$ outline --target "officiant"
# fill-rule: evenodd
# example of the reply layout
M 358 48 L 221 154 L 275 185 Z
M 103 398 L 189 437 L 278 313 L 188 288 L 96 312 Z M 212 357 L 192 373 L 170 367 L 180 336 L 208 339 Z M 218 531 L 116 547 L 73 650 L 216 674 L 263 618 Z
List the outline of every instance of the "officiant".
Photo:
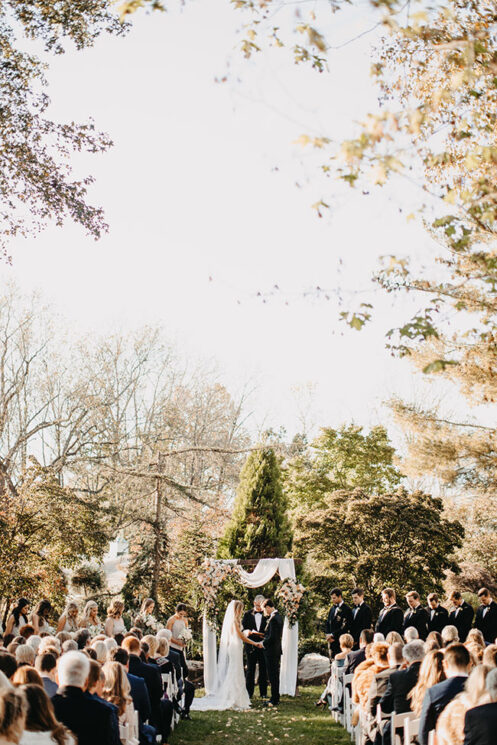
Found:
M 249 644 L 245 644 L 247 658 L 246 675 L 246 688 L 251 699 L 253 697 L 255 686 L 255 674 L 257 664 L 259 668 L 258 677 L 259 689 L 261 698 L 266 698 L 267 694 L 267 678 L 266 667 L 263 649 L 258 648 Z M 259 642 L 263 639 L 267 623 L 267 619 L 263 614 L 262 604 L 265 599 L 263 595 L 258 595 L 254 598 L 253 609 L 245 613 L 242 620 L 242 628 L 244 635 L 254 641 Z

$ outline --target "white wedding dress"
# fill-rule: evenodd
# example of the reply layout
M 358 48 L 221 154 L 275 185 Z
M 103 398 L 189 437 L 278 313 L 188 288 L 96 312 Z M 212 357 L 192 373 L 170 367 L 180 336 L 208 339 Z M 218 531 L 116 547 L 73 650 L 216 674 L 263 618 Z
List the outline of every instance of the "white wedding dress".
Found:
M 242 710 L 250 708 L 250 699 L 246 688 L 243 659 L 243 641 L 237 634 L 234 615 L 234 605 L 235 601 L 231 601 L 227 609 L 223 622 L 217 667 L 217 684 L 215 693 L 199 698 L 194 699 L 191 709 L 199 711 L 212 710 L 225 710 L 229 709 Z

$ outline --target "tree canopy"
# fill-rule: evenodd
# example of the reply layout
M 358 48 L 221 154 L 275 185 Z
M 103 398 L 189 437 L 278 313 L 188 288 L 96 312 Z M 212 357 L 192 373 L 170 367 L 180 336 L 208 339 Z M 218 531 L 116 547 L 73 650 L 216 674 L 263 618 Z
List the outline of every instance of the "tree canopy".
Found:
M 356 585 L 364 588 L 368 598 L 378 606 L 381 590 L 386 586 L 392 586 L 401 596 L 410 590 L 416 590 L 421 594 L 442 589 L 445 570 L 458 570 L 453 554 L 461 545 L 464 532 L 460 522 L 443 517 L 443 500 L 418 492 L 410 493 L 402 488 L 393 493 L 370 495 L 359 489 L 352 491 L 338 491 L 326 497 L 324 507 L 312 510 L 295 525 L 294 552 L 305 559 L 312 581 L 313 589 L 325 597 L 334 583 L 350 588 Z

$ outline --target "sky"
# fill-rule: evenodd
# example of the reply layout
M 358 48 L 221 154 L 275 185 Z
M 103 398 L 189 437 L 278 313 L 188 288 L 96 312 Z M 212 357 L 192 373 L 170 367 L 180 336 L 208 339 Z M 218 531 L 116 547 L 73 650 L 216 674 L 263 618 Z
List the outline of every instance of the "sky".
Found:
M 101 38 L 93 49 L 52 58 L 48 75 L 52 117 L 83 122 L 91 115 L 99 129 L 109 133 L 115 144 L 106 155 L 75 157 L 76 172 L 95 176 L 90 200 L 104 207 L 110 231 L 97 243 L 71 224 L 11 244 L 12 264 L 0 266 L 0 277 L 15 280 L 23 291 L 38 289 L 75 331 L 105 333 L 160 322 L 184 354 L 217 361 L 220 378 L 235 395 L 246 384 L 252 389 L 249 426 L 254 430 L 283 426 L 292 434 L 302 428 L 302 410 L 310 430 L 351 421 L 368 426 L 389 421 L 383 401 L 396 394 L 410 397 L 422 384 L 407 361 L 394 360 L 384 348 L 384 332 L 415 307 L 412 300 L 393 301 L 371 288 L 369 278 L 381 254 L 430 252 L 430 240 L 418 224 L 406 221 L 408 207 L 399 212 L 399 200 L 385 188 L 366 197 L 318 177 L 316 156 L 295 143 L 301 133 L 324 134 L 335 139 L 352 136 L 356 122 L 377 105 L 369 73 L 374 32 L 330 54 L 330 71 L 321 74 L 293 63 L 281 50 L 245 62 L 236 48 L 242 16 L 220 0 L 194 0 L 181 11 L 136 15 L 127 38 Z M 376 321 L 358 334 L 339 323 L 334 291 L 339 286 L 347 302 L 374 297 Z M 330 41 L 337 46 L 368 29 L 372 23 L 367 10 L 345 10 L 330 17 Z M 311 205 L 324 196 L 331 212 L 319 219 Z M 306 292 L 317 286 L 331 290 L 330 302 Z M 284 26 L 291 18 L 274 19 Z M 228 73 L 226 83 L 215 82 Z

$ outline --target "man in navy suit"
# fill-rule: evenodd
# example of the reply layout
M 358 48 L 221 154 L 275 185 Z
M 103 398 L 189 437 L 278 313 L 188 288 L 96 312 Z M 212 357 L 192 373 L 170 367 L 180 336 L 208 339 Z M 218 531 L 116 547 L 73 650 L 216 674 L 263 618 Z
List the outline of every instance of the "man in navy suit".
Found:
M 445 651 L 443 666 L 447 679 L 433 686 L 427 690 L 423 701 L 420 719 L 419 734 L 418 738 L 420 745 L 428 745 L 429 732 L 435 729 L 439 716 L 450 701 L 463 691 L 467 680 L 470 663 L 470 653 L 463 644 L 456 643 L 448 646 Z
M 459 591 L 453 591 L 450 597 L 450 600 L 455 608 L 449 615 L 449 620 L 448 624 L 457 627 L 460 642 L 464 643 L 471 628 L 474 615 L 474 611 L 470 604 L 465 601 Z
M 478 593 L 481 604 L 477 610 L 475 621 L 475 627 L 481 631 L 487 644 L 492 644 L 496 641 L 497 635 L 497 603 L 494 602 L 487 588 L 481 588 Z
M 425 654 L 424 649 L 424 643 L 419 639 L 406 644 L 403 649 L 403 656 L 408 665 L 406 669 L 397 670 L 391 673 L 384 693 L 379 702 L 383 714 L 404 713 L 411 711 L 410 693 L 418 681 L 420 666 Z M 390 745 L 392 740 L 390 723 L 388 719 L 383 728 L 382 741 L 383 745 Z
M 58 673 L 60 688 L 52 699 L 56 718 L 70 730 L 76 737 L 79 745 L 114 745 L 113 713 L 111 708 L 98 701 L 86 696 L 84 690 L 90 671 L 90 660 L 78 650 L 63 655 L 59 661 Z
M 359 588 L 352 589 L 352 598 L 354 605 L 352 609 L 352 617 L 350 625 L 350 632 L 354 639 L 355 649 L 359 649 L 359 643 L 361 632 L 365 629 L 372 629 L 372 612 L 370 607 L 364 601 L 364 591 Z
M 486 680 L 486 687 L 492 702 L 472 708 L 466 712 L 465 723 L 465 734 L 464 745 L 494 745 L 496 740 L 497 726 L 497 669 L 493 669 L 488 674 Z

